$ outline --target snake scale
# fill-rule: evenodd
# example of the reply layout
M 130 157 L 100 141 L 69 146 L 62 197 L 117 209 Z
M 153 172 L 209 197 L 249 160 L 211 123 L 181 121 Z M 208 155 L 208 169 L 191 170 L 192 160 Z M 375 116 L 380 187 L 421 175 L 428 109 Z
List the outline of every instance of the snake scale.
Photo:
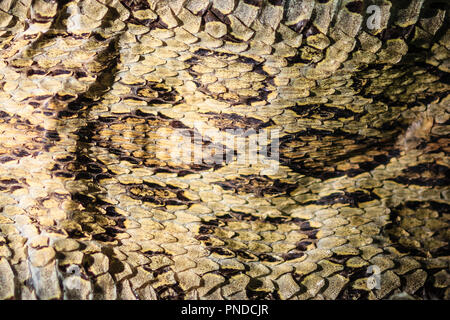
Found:
M 387 299 L 406 296 L 410 299 L 450 299 L 449 250 L 450 188 L 450 124 L 450 55 L 449 2 L 429 0 L 136 0 L 0 0 L 0 299 Z M 246 145 L 251 137 L 238 129 L 254 134 L 279 132 L 277 158 L 249 165 L 236 160 L 240 151 L 232 141 L 239 139 Z M 207 156 L 198 163 L 174 161 L 170 153 L 194 145 L 203 150 L 212 145 L 222 146 L 230 160 L 211 161 Z M 190 138 L 182 146 L 173 139 L 183 131 L 185 136 L 201 135 L 201 143 Z M 268 139 L 266 144 L 257 144 L 258 151 L 269 150 L 276 140 Z M 275 173 L 266 171 L 268 164 L 279 166 Z

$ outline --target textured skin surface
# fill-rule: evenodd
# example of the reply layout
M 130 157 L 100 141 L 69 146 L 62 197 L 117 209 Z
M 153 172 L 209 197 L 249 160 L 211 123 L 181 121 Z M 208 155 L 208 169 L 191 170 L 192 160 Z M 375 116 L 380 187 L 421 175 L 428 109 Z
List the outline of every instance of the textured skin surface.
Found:
M 450 167 L 449 155 L 450 57 L 449 9 L 445 1 L 229 0 L 88 0 L 66 1 L 36 0 L 0 0 L 0 299 L 385 299 L 406 293 L 415 299 L 450 299 L 449 251 Z M 229 129 L 281 130 L 278 174 L 264 174 L 264 165 L 245 166 L 235 161 L 213 165 L 207 162 L 195 165 L 173 163 L 165 148 L 175 148 L 168 138 L 179 131 L 194 133 L 198 122 L 216 133 Z M 381 8 L 380 29 L 368 30 L 366 8 L 374 3 Z M 381 288 L 368 288 L 367 280 L 372 265 L 380 272 Z M 209 134 L 206 145 L 226 143 Z M 234 145 L 224 145 L 233 154 Z

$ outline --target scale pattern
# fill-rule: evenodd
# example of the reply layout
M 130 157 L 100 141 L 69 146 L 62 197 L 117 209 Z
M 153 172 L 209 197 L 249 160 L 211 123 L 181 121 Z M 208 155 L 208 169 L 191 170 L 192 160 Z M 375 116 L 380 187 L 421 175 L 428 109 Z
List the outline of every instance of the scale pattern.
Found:
M 450 257 L 449 244 L 450 194 L 449 189 L 450 53 L 449 4 L 445 1 L 411 0 L 406 1 L 304 0 L 1 0 L 0 11 L 0 299 L 386 299 L 406 296 L 416 299 L 450 299 Z M 236 160 L 237 148 L 219 138 L 231 128 L 270 133 L 279 130 L 279 172 L 267 174 L 267 163 L 248 166 Z M 203 151 L 212 145 L 224 148 L 232 161 L 213 163 L 207 158 L 197 164 L 175 163 L 168 152 L 182 148 L 169 138 L 179 133 L 203 135 L 203 142 L 189 140 Z M 369 29 L 369 5 L 376 5 L 381 11 L 379 28 Z M 380 289 L 367 285 L 371 266 L 379 271 Z M 212 132 L 205 135 L 198 124 Z M 267 150 L 272 142 L 257 147 Z M 236 134 L 245 143 L 250 138 Z

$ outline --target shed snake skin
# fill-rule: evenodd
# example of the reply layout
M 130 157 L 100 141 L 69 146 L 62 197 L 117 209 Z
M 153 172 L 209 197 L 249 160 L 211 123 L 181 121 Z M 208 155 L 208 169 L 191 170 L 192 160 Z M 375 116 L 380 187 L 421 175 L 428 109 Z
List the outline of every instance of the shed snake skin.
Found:
M 450 53 L 449 5 L 447 1 L 329 0 L 0 0 L 0 299 L 389 299 L 404 295 L 412 299 L 450 299 L 449 250 L 450 188 L 450 124 Z M 279 132 L 278 159 L 250 165 L 238 162 L 239 147 L 220 137 L 239 138 L 246 144 L 251 137 L 239 134 L 239 129 L 257 134 Z M 169 154 L 192 146 L 203 150 L 212 145 L 221 147 L 230 158 L 216 163 L 205 157 L 200 163 L 176 162 Z M 180 134 L 202 136 L 202 142 L 174 143 Z M 257 150 L 267 151 L 275 141 L 269 140 Z M 267 166 L 275 163 L 279 170 L 268 173 Z

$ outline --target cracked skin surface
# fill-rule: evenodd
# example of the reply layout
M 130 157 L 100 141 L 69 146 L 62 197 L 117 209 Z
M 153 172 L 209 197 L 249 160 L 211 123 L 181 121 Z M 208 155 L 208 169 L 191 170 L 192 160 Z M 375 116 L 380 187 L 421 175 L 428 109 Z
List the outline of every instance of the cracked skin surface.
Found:
M 450 34 L 448 4 L 444 1 L 210 0 L 140 1 L 124 0 L 4 0 L 0 2 L 0 270 L 0 299 L 388 299 L 405 293 L 415 299 L 450 299 L 449 250 L 449 111 Z M 199 149 L 218 144 L 231 153 L 233 161 L 213 164 L 205 159 L 201 164 L 175 163 L 166 150 L 180 148 L 168 139 L 179 132 L 198 133 L 197 123 L 220 134 L 229 129 L 280 130 L 279 171 L 268 175 L 264 164 L 248 166 L 237 163 L 234 145 L 225 145 L 214 135 L 205 135 Z M 368 30 L 366 8 L 375 3 L 382 11 L 379 29 Z M 371 289 L 367 284 L 369 266 L 378 267 L 382 286 Z

